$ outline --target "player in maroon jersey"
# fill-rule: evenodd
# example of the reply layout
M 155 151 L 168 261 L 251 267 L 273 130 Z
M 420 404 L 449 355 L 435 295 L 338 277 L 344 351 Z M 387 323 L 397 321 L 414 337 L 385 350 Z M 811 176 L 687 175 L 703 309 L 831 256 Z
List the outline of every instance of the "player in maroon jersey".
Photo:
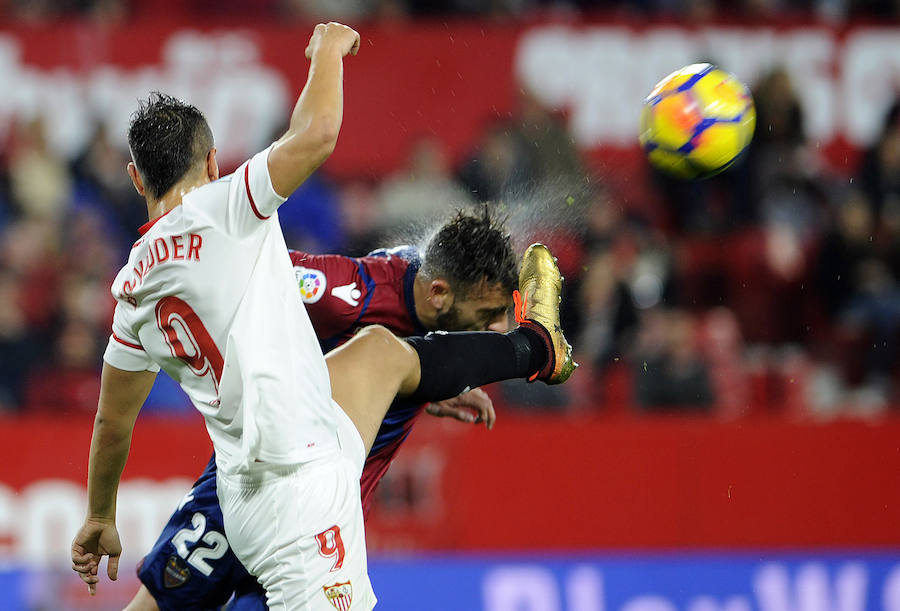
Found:
M 433 330 L 454 331 L 477 330 L 507 331 L 512 292 L 517 284 L 516 262 L 506 231 L 492 220 L 486 207 L 477 215 L 461 213 L 443 226 L 430 242 L 423 261 L 419 252 L 409 246 L 376 251 L 366 257 L 355 259 L 334 255 L 311 255 L 295 251 L 291 255 L 308 313 L 325 351 L 348 340 L 360 326 L 382 324 L 399 336 L 422 335 Z M 361 482 L 364 513 L 368 514 L 374 489 L 422 410 L 421 405 L 399 399 L 391 406 L 382 423 L 366 462 Z M 430 406 L 428 410 L 437 415 L 449 415 L 462 420 L 484 420 L 489 427 L 493 425 L 495 412 L 483 391 L 474 391 L 459 400 Z M 479 416 L 473 416 L 469 408 L 475 409 Z
M 362 258 L 290 252 L 301 295 L 314 328 L 325 352 L 347 341 L 359 328 L 379 323 L 400 336 L 423 335 L 429 331 L 508 330 L 512 293 L 518 285 L 516 260 L 506 230 L 492 218 L 486 206 L 476 213 L 460 213 L 443 225 L 429 243 L 423 256 L 417 249 L 408 246 L 376 251 Z M 213 458 L 188 496 L 170 520 L 151 552 L 143 560 L 137 571 L 143 585 L 127 609 L 210 609 L 223 605 L 236 589 L 235 609 L 265 609 L 265 594 L 254 578 L 248 574 L 228 548 L 215 558 L 205 553 L 204 571 L 193 570 L 183 559 L 172 539 L 185 540 L 184 533 L 196 531 L 197 514 L 203 515 L 204 532 L 224 532 L 215 491 L 215 462 Z M 420 402 L 400 399 L 392 404 L 383 419 L 365 463 L 361 479 L 361 495 L 364 512 L 367 516 L 375 489 L 424 407 Z M 455 400 L 427 406 L 430 413 L 493 426 L 495 416 L 489 397 L 478 388 Z

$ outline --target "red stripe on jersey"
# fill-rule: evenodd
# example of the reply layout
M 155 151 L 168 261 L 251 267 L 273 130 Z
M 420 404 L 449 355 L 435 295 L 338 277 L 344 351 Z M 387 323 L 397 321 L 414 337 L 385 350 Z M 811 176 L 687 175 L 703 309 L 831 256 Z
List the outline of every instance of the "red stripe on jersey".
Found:
M 114 340 L 130 348 L 140 350 L 144 350 L 141 345 L 131 343 L 124 340 L 120 338 L 113 332 L 112 336 Z
M 256 206 L 250 189 L 249 182 L 249 161 L 245 166 L 245 173 L 244 171 L 245 184 L 247 193 L 251 207 L 255 215 L 261 220 L 265 220 L 271 217 L 265 216 L 260 213 Z
M 173 208 L 156 218 L 148 222 L 141 226 L 138 230 L 141 236 L 145 235 L 158 221 L 170 213 L 175 208 Z M 132 248 L 136 247 L 142 240 L 138 240 L 133 246 Z

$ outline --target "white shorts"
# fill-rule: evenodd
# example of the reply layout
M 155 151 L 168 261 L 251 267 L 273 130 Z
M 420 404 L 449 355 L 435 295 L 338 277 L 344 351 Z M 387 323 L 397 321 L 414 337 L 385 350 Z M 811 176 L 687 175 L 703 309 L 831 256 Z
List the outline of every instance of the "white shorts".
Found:
M 367 574 L 367 563 L 359 481 L 365 457 L 363 441 L 353 423 L 341 408 L 335 404 L 341 452 L 300 465 L 280 466 L 257 463 L 248 475 L 219 475 L 217 487 L 227 537 L 234 552 L 250 573 L 256 576 L 266 590 L 268 609 L 299 611 L 370 611 L 375 605 L 376 599 Z

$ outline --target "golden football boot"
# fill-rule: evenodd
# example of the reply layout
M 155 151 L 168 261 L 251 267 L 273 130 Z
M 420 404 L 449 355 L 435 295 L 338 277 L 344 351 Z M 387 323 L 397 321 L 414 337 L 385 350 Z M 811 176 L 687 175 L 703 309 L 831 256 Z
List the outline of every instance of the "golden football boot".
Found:
M 528 381 L 541 380 L 548 384 L 559 384 L 565 382 L 571 375 L 577 366 L 572 357 L 572 348 L 567 341 L 561 329 L 559 311 L 563 278 L 556 264 L 556 260 L 545 245 L 536 242 L 528 248 L 523 257 L 519 274 L 519 290 L 514 292 L 515 312 L 516 320 L 520 327 L 528 327 L 540 334 L 548 348 L 549 358 L 547 364 L 542 369 L 531 376 Z

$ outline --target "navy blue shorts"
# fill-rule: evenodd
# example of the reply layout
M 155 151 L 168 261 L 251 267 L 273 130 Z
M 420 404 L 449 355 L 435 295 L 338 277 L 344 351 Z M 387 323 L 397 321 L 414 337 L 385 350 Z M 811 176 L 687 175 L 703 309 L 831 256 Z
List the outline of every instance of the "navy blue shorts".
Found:
M 266 609 L 264 591 L 253 576 L 249 574 L 231 550 L 224 533 L 223 519 L 216 492 L 216 468 L 214 455 L 194 486 L 173 514 L 156 543 L 138 566 L 138 577 L 154 597 L 161 611 L 205 611 L 221 608 L 237 590 L 238 597 L 229 608 L 245 611 Z
M 235 590 L 234 597 L 229 604 L 225 607 L 225 611 L 268 611 L 265 594 L 263 589 L 256 580 L 251 578 L 252 581 L 247 581 Z

